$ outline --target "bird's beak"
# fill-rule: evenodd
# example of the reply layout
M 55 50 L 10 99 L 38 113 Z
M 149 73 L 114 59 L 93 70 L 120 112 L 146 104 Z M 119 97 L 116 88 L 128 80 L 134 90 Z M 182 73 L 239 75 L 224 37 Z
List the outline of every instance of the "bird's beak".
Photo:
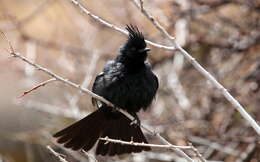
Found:
M 139 50 L 139 52 L 146 52 L 150 51 L 150 48 L 147 48 Z

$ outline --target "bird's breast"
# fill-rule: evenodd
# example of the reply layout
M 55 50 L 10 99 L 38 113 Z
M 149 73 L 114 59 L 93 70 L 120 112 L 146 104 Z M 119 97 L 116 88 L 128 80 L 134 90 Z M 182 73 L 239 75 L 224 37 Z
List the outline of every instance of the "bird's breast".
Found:
M 117 106 L 128 111 L 133 112 L 138 112 L 141 108 L 146 109 L 151 103 L 155 95 L 157 88 L 157 83 L 154 76 L 151 71 L 144 70 L 134 74 L 121 74 L 115 75 L 110 78 L 110 81 L 112 81 L 109 86 L 106 87 L 106 91 L 104 97 L 110 101 Z

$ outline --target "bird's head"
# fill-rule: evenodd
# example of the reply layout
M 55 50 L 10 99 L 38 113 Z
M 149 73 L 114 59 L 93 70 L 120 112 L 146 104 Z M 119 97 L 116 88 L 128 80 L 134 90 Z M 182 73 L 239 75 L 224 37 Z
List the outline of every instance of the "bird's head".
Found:
M 143 34 L 142 34 L 136 26 L 131 25 L 127 25 L 125 29 L 129 32 L 127 41 L 123 46 L 120 51 L 121 55 L 128 61 L 132 63 L 132 62 L 139 63 L 144 63 L 145 59 L 146 60 L 148 52 L 151 49 L 147 48 L 146 49 L 146 45 Z

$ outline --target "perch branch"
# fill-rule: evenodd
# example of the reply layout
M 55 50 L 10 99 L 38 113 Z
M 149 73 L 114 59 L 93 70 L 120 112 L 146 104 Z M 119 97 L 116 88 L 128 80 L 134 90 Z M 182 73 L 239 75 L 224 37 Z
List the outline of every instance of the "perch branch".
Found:
M 111 138 L 106 137 L 104 138 L 99 138 L 99 140 L 103 140 L 108 142 L 107 143 L 111 142 L 114 143 L 118 143 L 123 145 L 127 145 L 140 146 L 147 147 L 162 148 L 168 149 L 172 148 L 185 149 L 192 149 L 192 146 L 184 146 L 170 145 L 172 144 L 168 145 L 163 145 L 153 144 L 143 143 L 139 143 L 131 141 L 127 142 L 129 141 L 124 141 L 115 139 L 111 139 Z

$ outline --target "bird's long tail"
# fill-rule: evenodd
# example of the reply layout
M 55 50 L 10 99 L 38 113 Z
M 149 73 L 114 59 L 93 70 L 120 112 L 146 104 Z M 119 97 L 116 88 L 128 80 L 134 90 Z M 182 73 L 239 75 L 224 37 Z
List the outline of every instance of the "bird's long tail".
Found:
M 90 150 L 96 142 L 100 137 L 107 137 L 112 139 L 116 139 L 126 141 L 132 141 L 140 143 L 147 143 L 147 141 L 140 128 L 140 127 L 134 124 L 131 125 L 131 120 L 126 117 L 122 114 L 118 112 L 115 112 L 109 107 L 104 106 L 87 116 L 81 120 L 62 130 L 53 135 L 53 136 L 58 138 L 57 142 L 63 144 L 66 148 L 70 148 L 74 150 L 82 149 L 86 151 Z M 116 143 L 105 143 L 107 141 L 99 140 L 96 151 L 96 154 L 107 155 L 111 156 L 116 155 L 127 153 L 146 151 L 152 150 L 148 147 L 135 146 L 129 145 L 124 145 Z

